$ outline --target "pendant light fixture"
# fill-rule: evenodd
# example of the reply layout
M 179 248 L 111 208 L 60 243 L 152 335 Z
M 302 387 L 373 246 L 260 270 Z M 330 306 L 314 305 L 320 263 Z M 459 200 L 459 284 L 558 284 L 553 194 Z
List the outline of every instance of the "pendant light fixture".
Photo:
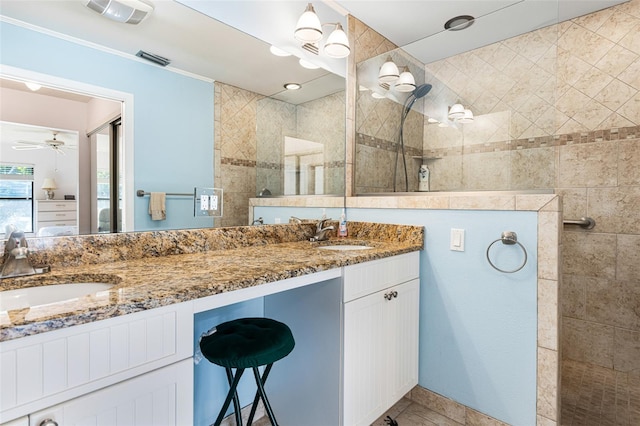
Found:
M 314 43 L 320 41 L 323 35 L 322 26 L 318 17 L 316 14 L 312 4 L 309 2 L 304 12 L 298 20 L 294 34 L 295 39 L 303 43 Z
M 379 71 L 378 80 L 379 83 L 387 83 L 389 84 L 395 82 L 399 77 L 399 70 L 397 66 L 393 61 L 389 55 L 385 62 L 381 67 Z
M 394 86 L 397 91 L 402 92 L 411 92 L 416 89 L 415 78 L 409 70 L 407 66 L 404 66 L 402 72 L 396 82 Z
M 334 58 L 343 58 L 348 56 L 350 52 L 349 42 L 346 34 L 343 29 L 342 25 L 340 23 L 336 23 L 336 28 L 329 36 L 324 46 L 324 51 L 327 56 Z
M 85 6 L 94 11 L 112 20 L 123 23 L 134 24 L 138 24 L 144 20 L 154 9 L 152 5 L 142 0 L 84 0 Z
M 294 38 L 303 44 L 304 49 L 314 54 L 318 55 L 318 48 L 317 44 L 322 39 L 323 35 L 322 26 L 330 25 L 335 28 L 328 37 L 323 50 L 326 55 L 333 58 L 346 58 L 350 53 L 350 48 L 348 38 L 342 26 L 339 22 L 322 24 L 315 11 L 312 4 L 308 3 L 307 7 L 298 20 L 294 34 Z

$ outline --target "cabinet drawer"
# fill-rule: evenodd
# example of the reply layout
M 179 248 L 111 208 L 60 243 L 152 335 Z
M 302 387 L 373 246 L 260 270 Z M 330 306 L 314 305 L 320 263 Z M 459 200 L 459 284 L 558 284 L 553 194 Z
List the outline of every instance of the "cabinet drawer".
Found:
M 38 202 L 38 211 L 41 212 L 66 211 L 76 211 L 76 201 L 64 201 L 46 202 L 42 202 Z
M 38 221 L 76 221 L 76 211 L 74 210 L 72 211 L 47 211 L 38 213 Z
M 419 277 L 419 251 L 363 263 L 348 266 L 344 268 L 344 302 L 356 299 L 389 287 L 406 282 Z

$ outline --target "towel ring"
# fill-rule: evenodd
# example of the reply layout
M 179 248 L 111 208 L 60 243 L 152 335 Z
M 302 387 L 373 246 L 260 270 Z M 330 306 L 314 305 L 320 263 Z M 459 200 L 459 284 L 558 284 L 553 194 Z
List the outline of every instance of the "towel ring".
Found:
M 513 273 L 517 272 L 523 268 L 526 264 L 528 257 L 527 252 L 525 248 L 521 243 L 517 241 L 517 234 L 512 231 L 505 231 L 501 233 L 501 238 L 494 241 L 489 245 L 486 252 L 486 256 L 487 260 L 492 267 L 500 272 L 507 273 Z M 524 260 L 522 264 L 518 268 L 511 270 L 504 270 L 499 268 L 491 261 L 489 253 L 492 246 L 499 241 L 506 245 L 519 245 L 522 250 L 524 254 Z

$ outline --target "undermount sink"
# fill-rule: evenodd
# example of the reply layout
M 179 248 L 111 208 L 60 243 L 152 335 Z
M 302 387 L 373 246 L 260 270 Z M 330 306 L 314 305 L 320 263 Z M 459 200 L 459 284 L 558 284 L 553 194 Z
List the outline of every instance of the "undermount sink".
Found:
M 87 282 L 85 283 L 75 283 L 48 285 L 44 286 L 23 288 L 4 291 L 0 291 L 0 311 L 6 311 L 50 304 L 70 300 L 89 295 L 92 295 L 110 289 L 115 284 L 107 283 L 99 283 Z
M 372 249 L 373 247 L 361 245 L 329 245 L 325 246 L 321 246 L 317 247 L 318 249 L 327 250 L 341 251 L 360 250 Z

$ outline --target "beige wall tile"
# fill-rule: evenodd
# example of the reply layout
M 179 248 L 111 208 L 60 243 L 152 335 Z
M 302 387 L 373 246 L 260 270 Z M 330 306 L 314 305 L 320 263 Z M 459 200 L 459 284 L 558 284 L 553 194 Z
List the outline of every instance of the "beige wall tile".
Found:
M 617 249 L 618 255 L 617 259 L 616 276 L 618 280 L 639 283 L 640 281 L 640 235 L 626 235 L 620 234 L 617 239 Z
M 614 369 L 621 371 L 636 371 L 640 370 L 640 332 L 620 328 L 616 328 L 615 332 Z
M 559 348 L 558 334 L 559 318 L 559 310 L 558 303 L 559 295 L 558 281 L 539 279 L 538 284 L 538 346 L 557 351 Z
M 638 281 L 621 281 L 601 279 L 592 279 L 587 282 L 585 286 L 586 292 L 586 320 L 602 324 L 610 325 L 640 331 L 640 286 L 638 286 Z
M 537 391 L 537 414 L 555 420 L 558 418 L 558 413 L 560 389 L 559 390 L 560 361 L 558 351 L 542 348 L 538 348 Z
M 545 212 L 538 212 L 538 263 L 537 267 L 539 279 L 544 279 L 556 281 L 559 280 L 560 276 L 558 271 L 561 260 L 560 243 L 560 231 L 561 227 L 560 222 L 562 216 L 561 212 Z
M 596 222 L 597 232 L 623 233 L 640 234 L 640 186 L 623 186 L 610 188 L 591 188 L 588 192 L 588 213 Z
M 510 168 L 511 166 L 511 184 L 510 189 L 537 189 L 554 188 L 556 185 L 556 161 L 557 147 L 545 147 L 547 148 L 527 149 L 511 151 Z
M 573 275 L 564 275 L 561 286 L 562 315 L 566 317 L 571 317 L 577 319 L 586 319 L 586 298 L 587 286 L 594 285 L 593 283 L 602 279 Z
M 618 184 L 622 186 L 631 185 L 640 185 L 640 139 L 635 139 L 631 140 L 626 140 L 618 142 Z
M 540 415 L 538 415 L 536 419 L 536 426 L 556 426 L 557 422 Z
M 562 344 L 563 352 L 563 356 L 570 359 L 587 362 L 608 368 L 613 368 L 614 336 L 614 327 L 588 322 L 582 320 L 570 318 L 563 318 Z
M 587 188 L 557 188 L 555 192 L 562 197 L 563 205 L 563 215 L 564 219 L 573 220 L 587 216 Z
M 419 386 L 416 386 L 411 392 L 411 399 L 416 402 L 453 420 L 465 424 L 465 406 L 447 398 Z
M 565 231 L 563 234 L 563 270 L 565 274 L 569 274 L 581 276 L 606 278 L 611 279 L 615 279 L 616 249 L 616 236 L 612 234 L 600 234 L 581 232 L 571 232 Z
M 617 144 L 609 142 L 598 142 L 596 143 L 561 146 L 559 156 L 559 179 L 558 186 L 563 188 L 576 187 L 615 186 L 617 182 Z

